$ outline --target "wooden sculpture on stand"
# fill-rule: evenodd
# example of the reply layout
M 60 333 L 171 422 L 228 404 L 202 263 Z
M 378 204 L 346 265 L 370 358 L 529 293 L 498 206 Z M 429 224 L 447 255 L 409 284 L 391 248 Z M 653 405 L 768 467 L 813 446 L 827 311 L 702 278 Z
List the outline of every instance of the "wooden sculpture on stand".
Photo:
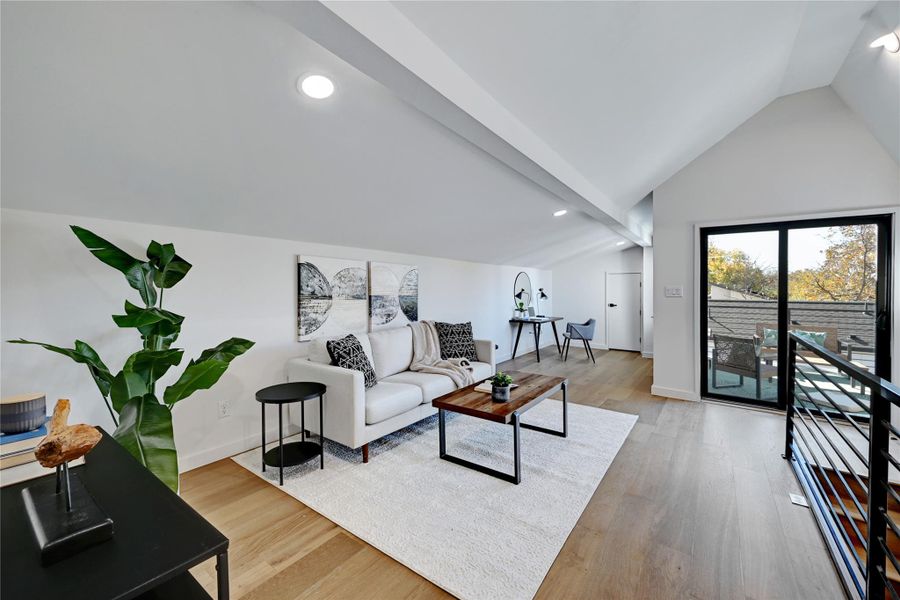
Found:
M 35 450 L 35 455 L 42 467 L 57 468 L 55 482 L 41 480 L 22 491 L 23 500 L 40 549 L 42 563 L 47 565 L 67 557 L 89 546 L 110 539 L 113 531 L 113 523 L 97 505 L 77 475 L 70 472 L 68 463 L 85 455 L 101 441 L 103 435 L 95 428 L 85 424 L 67 425 L 70 408 L 69 399 L 59 399 L 50 422 L 48 434 Z
M 97 445 L 103 436 L 95 427 L 84 424 L 78 424 L 70 426 L 67 423 L 70 410 L 70 402 L 66 399 L 60 399 L 55 406 L 53 414 L 49 424 L 49 433 L 35 450 L 35 455 L 41 465 L 50 468 L 56 467 L 85 455 Z

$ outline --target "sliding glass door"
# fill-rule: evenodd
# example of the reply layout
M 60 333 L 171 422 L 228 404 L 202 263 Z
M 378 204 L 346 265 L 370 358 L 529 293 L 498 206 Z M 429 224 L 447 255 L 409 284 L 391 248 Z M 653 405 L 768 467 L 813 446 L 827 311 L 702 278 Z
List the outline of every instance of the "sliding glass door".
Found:
M 701 228 L 701 357 L 705 357 L 701 388 L 702 396 L 779 407 L 784 406 L 787 394 L 785 367 L 787 360 L 786 332 L 794 331 L 882 377 L 888 378 L 890 361 L 890 278 L 891 219 L 889 215 Z

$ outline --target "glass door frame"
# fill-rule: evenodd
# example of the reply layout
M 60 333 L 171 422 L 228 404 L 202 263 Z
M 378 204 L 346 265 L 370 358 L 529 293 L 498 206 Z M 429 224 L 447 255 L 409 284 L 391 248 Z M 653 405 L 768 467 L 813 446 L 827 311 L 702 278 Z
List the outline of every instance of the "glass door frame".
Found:
M 878 227 L 875 318 L 875 375 L 890 380 L 891 362 L 892 283 L 893 213 L 821 218 L 720 226 L 700 227 L 700 278 L 698 292 L 700 307 L 700 324 L 701 397 L 781 409 L 785 408 L 788 395 L 787 382 L 788 344 L 779 342 L 777 354 L 778 382 L 776 402 L 731 396 L 710 391 L 708 368 L 703 366 L 708 356 L 708 260 L 709 236 L 733 233 L 745 233 L 771 231 L 778 233 L 778 295 L 777 304 L 779 340 L 787 340 L 788 322 L 788 282 L 789 234 L 790 230 L 853 225 L 873 224 Z

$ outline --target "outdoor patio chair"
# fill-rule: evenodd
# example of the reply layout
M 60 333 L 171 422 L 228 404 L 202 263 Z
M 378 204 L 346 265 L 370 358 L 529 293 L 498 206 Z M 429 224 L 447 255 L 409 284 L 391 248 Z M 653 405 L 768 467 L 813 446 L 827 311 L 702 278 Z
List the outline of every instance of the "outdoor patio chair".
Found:
M 758 337 L 739 337 L 713 334 L 713 349 L 711 362 L 712 374 L 712 387 L 716 389 L 740 387 L 744 386 L 744 377 L 754 378 L 756 382 L 755 391 L 755 399 L 761 399 L 761 392 L 762 380 L 777 376 L 777 367 L 760 358 L 761 346 Z M 720 371 L 740 376 L 738 384 L 718 385 L 718 375 Z

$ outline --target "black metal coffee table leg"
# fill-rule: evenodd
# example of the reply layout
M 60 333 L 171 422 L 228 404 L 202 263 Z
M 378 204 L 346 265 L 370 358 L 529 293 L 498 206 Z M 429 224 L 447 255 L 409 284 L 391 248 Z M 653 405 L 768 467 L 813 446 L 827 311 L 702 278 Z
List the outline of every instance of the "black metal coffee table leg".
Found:
M 439 454 L 441 459 L 518 485 L 521 481 L 520 436 L 520 419 L 518 413 L 513 413 L 512 417 L 513 435 L 514 474 L 510 474 L 451 455 L 446 452 L 446 419 L 444 410 L 439 408 Z
M 562 398 L 562 405 L 563 417 L 562 415 L 563 426 L 562 431 L 555 430 L 525 423 L 521 424 L 522 429 L 523 428 L 561 437 L 567 437 L 567 383 L 561 384 Z
M 217 571 L 217 596 L 218 600 L 229 600 L 230 594 L 229 586 L 228 563 L 228 556 L 227 551 L 217 555 L 216 569 Z

